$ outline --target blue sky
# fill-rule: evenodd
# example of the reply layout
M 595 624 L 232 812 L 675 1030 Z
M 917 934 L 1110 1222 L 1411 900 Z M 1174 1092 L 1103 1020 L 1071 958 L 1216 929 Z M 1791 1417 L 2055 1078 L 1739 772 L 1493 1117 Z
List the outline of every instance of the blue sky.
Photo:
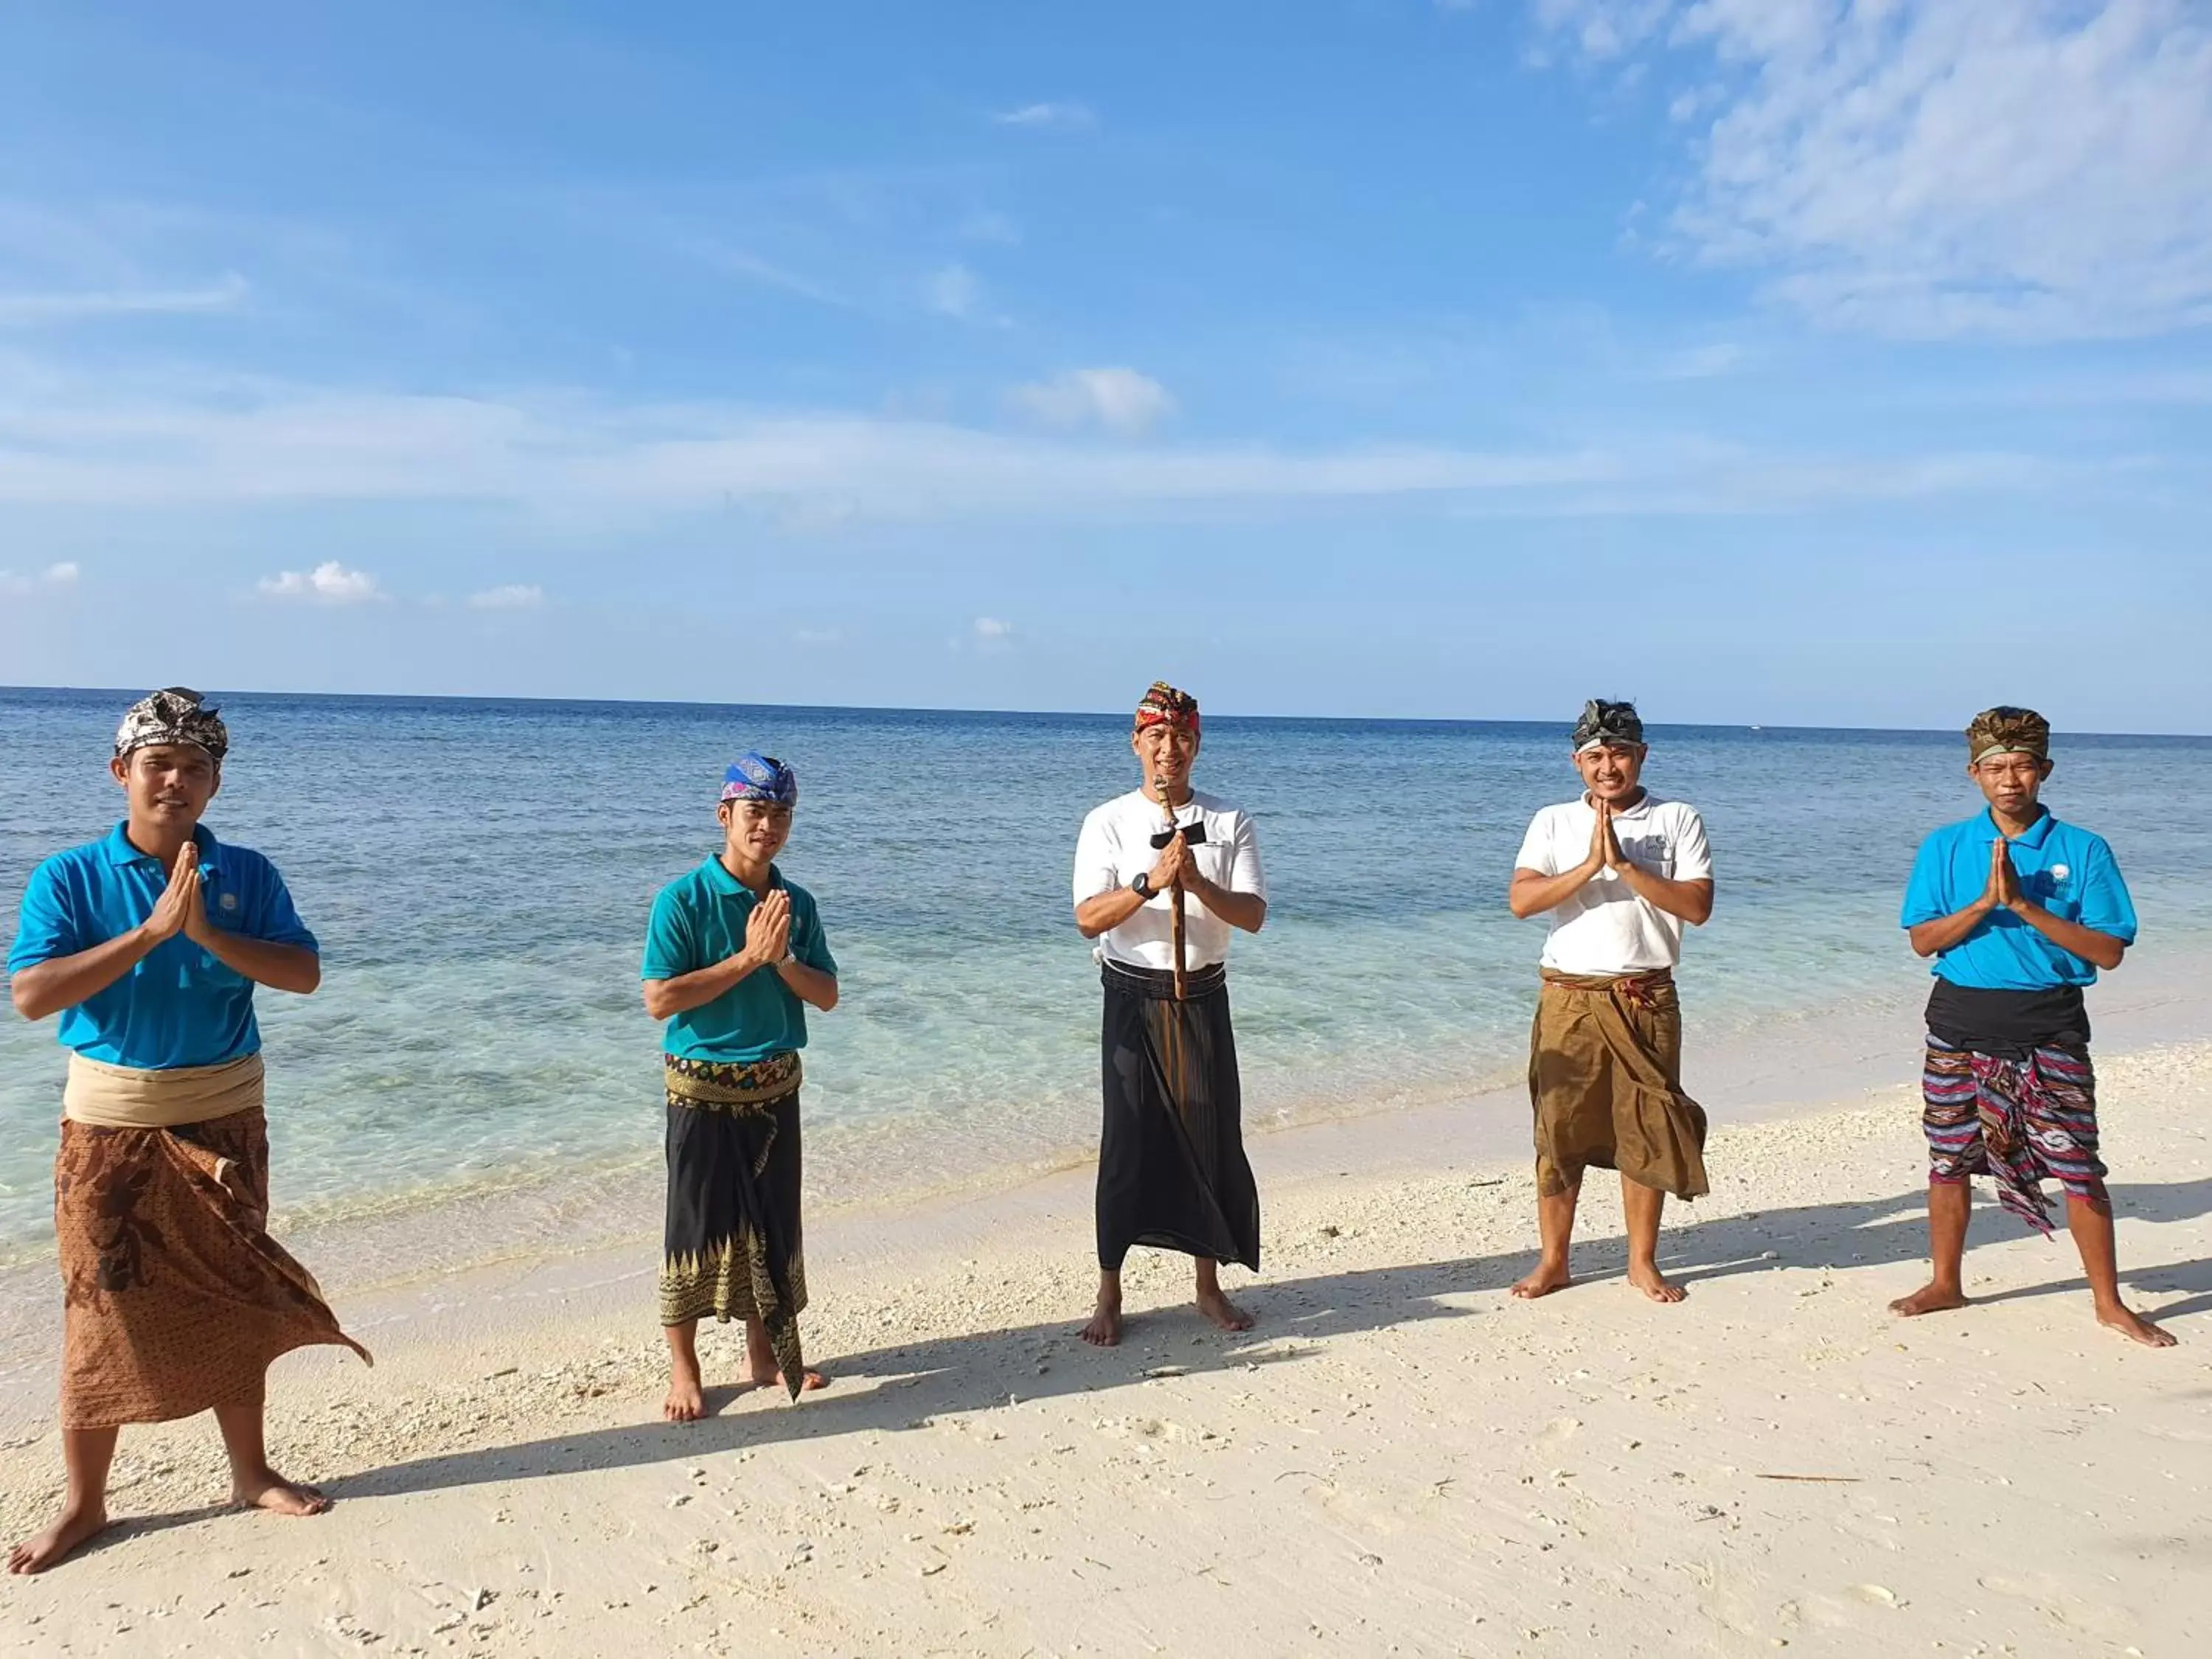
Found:
M 1991 701 L 2033 702 L 2075 727 L 2200 731 L 2212 580 L 2212 23 L 2192 0 L 1340 0 L 1060 5 L 169 4 L 19 0 L 0 13 L 0 681 L 1112 709 L 1164 674 L 1223 711 L 1558 718 L 1593 692 L 1637 696 L 1656 719 L 1945 726 Z

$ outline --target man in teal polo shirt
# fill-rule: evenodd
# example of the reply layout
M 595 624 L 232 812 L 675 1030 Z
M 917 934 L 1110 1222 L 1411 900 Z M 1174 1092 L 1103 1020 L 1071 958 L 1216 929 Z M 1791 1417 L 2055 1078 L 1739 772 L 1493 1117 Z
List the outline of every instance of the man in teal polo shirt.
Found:
M 1935 982 L 1926 1011 L 1923 1127 L 1930 1151 L 1929 1210 L 1933 1276 L 1929 1285 L 1890 1304 L 1898 1314 L 1914 1316 L 1963 1306 L 1962 1261 L 1974 1173 L 1994 1176 L 2002 1206 L 2048 1235 L 2051 1230 L 2041 1180 L 2057 1178 L 2066 1191 L 2068 1218 L 2100 1322 L 2150 1346 L 2170 1346 L 2175 1339 L 2124 1305 L 2118 1287 L 2113 1224 L 2100 1149 L 2084 988 L 2118 964 L 2136 934 L 2136 917 L 2112 852 L 2100 836 L 2057 819 L 2038 798 L 2051 770 L 2049 723 L 2032 710 L 1999 706 L 1978 715 L 1968 729 L 1969 772 L 1989 803 L 1986 811 L 1935 831 L 1919 848 L 1900 916 L 1917 954 L 1935 959 Z
M 58 1014 L 58 1039 L 70 1053 L 56 1165 L 57 1257 L 65 1291 L 60 1414 L 68 1491 L 55 1525 L 12 1551 L 10 1571 L 33 1573 L 52 1565 L 106 1524 L 106 1481 L 121 1425 L 214 1412 L 230 1459 L 235 1503 L 291 1515 L 319 1513 L 326 1500 L 270 1468 L 263 1441 L 266 1369 L 276 1356 L 308 1343 L 356 1345 L 342 1333 L 308 1273 L 266 1234 L 268 1157 L 260 1039 L 252 1006 L 257 984 L 305 994 L 320 983 L 319 952 L 273 865 L 261 854 L 218 839 L 199 819 L 220 787 L 229 739 L 222 720 L 196 692 L 175 687 L 149 695 L 125 714 L 110 768 L 126 796 L 126 817 L 104 838 L 54 854 L 31 873 L 8 959 L 12 1002 L 27 1019 Z
M 745 1321 L 749 1382 L 781 1379 L 793 1396 L 824 1381 L 805 1370 L 796 1319 L 807 1303 L 802 1242 L 799 1091 L 807 1005 L 827 1012 L 838 1002 L 837 972 L 812 895 L 784 879 L 774 860 L 787 842 L 798 794 L 795 774 L 781 762 L 754 751 L 728 769 L 718 813 L 725 840 L 720 852 L 660 891 L 652 909 L 641 973 L 647 1012 L 667 1024 L 664 1046 L 668 1184 L 659 1309 L 672 1367 L 664 1414 L 670 1421 L 694 1421 L 705 1409 L 695 1328 L 702 1316 Z

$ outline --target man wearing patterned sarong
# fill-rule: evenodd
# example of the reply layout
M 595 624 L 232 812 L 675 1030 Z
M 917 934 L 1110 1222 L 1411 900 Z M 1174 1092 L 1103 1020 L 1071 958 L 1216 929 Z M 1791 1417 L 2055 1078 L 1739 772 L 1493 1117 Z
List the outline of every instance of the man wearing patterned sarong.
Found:
M 2113 1224 L 2099 1139 L 2084 988 L 2120 963 L 2138 928 L 2131 901 L 2111 849 L 2101 837 L 2056 818 L 2039 799 L 2051 769 L 2049 722 L 2030 709 L 1999 706 L 1978 715 L 1967 729 L 1968 773 L 1988 802 L 1986 811 L 1935 831 L 1918 849 L 1900 916 L 1916 954 L 1934 959 L 1935 981 L 1926 1011 L 1923 1127 L 1930 1153 L 1929 1204 L 1933 1278 L 1923 1289 L 1891 1303 L 1894 1312 L 1912 1316 L 1966 1305 L 1961 1272 L 1973 1174 L 1993 1175 L 2002 1206 L 2048 1236 L 2051 1228 L 2041 1180 L 2055 1177 L 2066 1193 L 2068 1224 L 2081 1257 L 2100 1322 L 2149 1346 L 2172 1346 L 2174 1338 L 2124 1306 L 2118 1291 Z
M 837 971 L 812 895 L 786 880 L 774 860 L 787 842 L 799 792 L 794 772 L 781 761 L 753 751 L 728 768 L 718 811 L 724 843 L 719 853 L 660 891 L 651 913 L 641 974 L 647 1012 L 667 1024 L 664 1044 L 667 1180 L 664 1259 L 659 1279 L 659 1319 L 671 1355 L 672 1382 L 663 1410 L 668 1421 L 695 1421 L 706 1409 L 695 1334 L 700 1317 L 744 1321 L 748 1384 L 781 1382 L 793 1398 L 825 1380 L 805 1369 L 797 1321 L 807 1301 L 801 1224 L 800 1052 L 807 1042 L 805 1006 L 829 1012 L 838 1003 Z
M 1101 1285 L 1084 1340 L 1112 1346 L 1122 1337 L 1121 1267 L 1133 1244 L 1167 1249 L 1194 1257 L 1197 1307 L 1219 1329 L 1248 1330 L 1254 1321 L 1222 1292 L 1217 1264 L 1234 1261 L 1257 1271 L 1261 1226 L 1257 1188 L 1242 1144 L 1239 1081 L 1225 976 L 1232 930 L 1259 933 L 1267 915 L 1267 892 L 1253 823 L 1242 810 L 1189 787 L 1201 739 L 1198 703 L 1186 693 L 1156 682 L 1137 708 L 1131 744 L 1142 771 L 1142 785 L 1088 814 L 1079 836 L 1073 888 L 1076 927 L 1094 945 L 1103 982 L 1103 1118 L 1095 1210 Z M 1178 988 L 1176 911 L 1183 910 L 1183 973 Z
M 33 1573 L 52 1565 L 106 1525 L 106 1483 L 121 1424 L 169 1420 L 213 1409 L 229 1457 L 234 1504 L 297 1516 L 321 1512 L 328 1501 L 270 1467 L 263 1442 L 266 1370 L 274 1358 L 298 1346 L 328 1342 L 367 1353 L 341 1331 L 309 1273 L 267 1235 L 268 1160 L 261 1041 L 252 1007 L 256 984 L 307 994 L 320 983 L 319 952 L 274 866 L 259 854 L 217 839 L 199 818 L 221 785 L 228 734 L 217 712 L 192 690 L 156 691 L 125 714 L 110 768 L 126 796 L 126 817 L 103 839 L 54 854 L 31 873 L 9 961 L 13 1004 L 27 1019 L 59 1014 L 58 1039 L 70 1052 L 56 1167 L 56 1231 L 65 1310 L 59 1413 L 68 1488 L 60 1516 L 46 1532 L 14 1547 L 9 1570 Z
M 1704 826 L 1692 807 L 1650 793 L 1639 781 L 1648 751 L 1641 720 L 1632 703 L 1589 701 L 1571 735 L 1573 760 L 1585 788 L 1577 799 L 1540 811 L 1527 832 L 1509 888 L 1508 906 L 1517 918 L 1550 915 L 1530 1055 L 1541 1255 L 1537 1267 L 1512 1287 L 1516 1297 L 1538 1298 L 1571 1285 L 1570 1253 L 1577 1198 L 1586 1167 L 1617 1169 L 1621 1177 L 1630 1282 L 1656 1303 L 1678 1303 L 1685 1293 L 1661 1273 L 1655 1258 L 1665 1194 L 1690 1200 L 1709 1190 L 1703 1159 L 1705 1114 L 1680 1087 L 1680 1015 L 1672 971 L 1679 962 L 1684 924 L 1702 925 L 1711 913 L 1715 884 Z

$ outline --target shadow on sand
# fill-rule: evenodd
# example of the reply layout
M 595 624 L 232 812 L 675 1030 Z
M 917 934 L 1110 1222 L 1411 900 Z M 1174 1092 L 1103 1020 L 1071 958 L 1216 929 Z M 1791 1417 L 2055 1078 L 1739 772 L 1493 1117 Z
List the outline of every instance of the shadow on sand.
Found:
M 836 1363 L 836 1386 L 793 1408 L 711 1418 L 685 1426 L 655 1423 L 592 1430 L 567 1437 L 427 1457 L 325 1483 L 334 1498 L 382 1497 L 708 1455 L 727 1450 L 861 1431 L 908 1430 L 936 1415 L 975 1412 L 1006 1403 L 1009 1376 L 1024 1401 L 1134 1384 L 1167 1362 L 1186 1373 L 1297 1362 L 1309 1342 L 1419 1321 L 1465 1316 L 1468 1310 L 1450 1298 L 1502 1289 L 1528 1267 L 1529 1256 L 1521 1253 L 1256 1284 L 1237 1293 L 1261 1318 L 1261 1329 L 1191 1346 L 1195 1316 L 1187 1310 L 1134 1316 L 1121 1348 L 1092 1351 L 1073 1339 L 1078 1318 L 845 1355 Z M 1924 1195 L 1917 1188 L 1882 1200 L 1756 1212 L 1674 1228 L 1662 1237 L 1664 1267 L 1681 1284 L 1773 1268 L 1875 1267 L 1921 1261 L 1925 1255 Z M 2212 1211 L 2212 1179 L 2179 1183 L 2114 1186 L 2115 1209 L 2123 1218 L 2161 1221 L 2192 1219 Z M 2123 1269 L 2123 1284 L 2139 1291 L 2191 1293 L 2157 1310 L 2164 1322 L 2212 1310 L 2212 1259 Z M 1618 1237 L 1577 1245 L 1579 1284 L 1621 1276 L 1626 1245 Z M 2077 1275 L 1982 1298 L 1991 1303 L 2081 1290 Z M 2019 1224 L 1994 1213 L 1977 1216 L 1983 1239 Z M 710 1390 L 709 1411 L 726 1407 L 734 1391 Z M 1038 1376 L 1035 1362 L 1049 1349 L 1053 1369 Z

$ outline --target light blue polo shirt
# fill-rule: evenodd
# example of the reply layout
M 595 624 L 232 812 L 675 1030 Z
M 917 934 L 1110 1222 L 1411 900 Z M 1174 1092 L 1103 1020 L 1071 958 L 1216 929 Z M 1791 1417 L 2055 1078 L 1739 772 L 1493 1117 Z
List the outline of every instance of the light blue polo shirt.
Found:
M 641 979 L 652 981 L 676 978 L 720 963 L 741 950 L 756 896 L 714 856 L 668 885 L 656 897 L 649 921 Z M 676 1057 L 740 1063 L 806 1046 L 805 1005 L 771 968 L 755 971 L 714 1000 L 669 1018 L 663 1048 Z M 770 886 L 785 888 L 791 903 L 790 949 L 799 961 L 835 977 L 838 969 L 828 946 L 815 900 L 805 890 L 786 881 L 772 865 Z
M 2010 857 L 2025 896 L 2054 915 L 2131 944 L 2136 937 L 2137 918 L 2115 858 L 2101 836 L 2056 818 L 2046 808 L 2027 831 L 2011 842 Z M 1936 957 L 1934 973 L 1957 986 L 1982 989 L 2038 990 L 2094 983 L 2098 973 L 2093 963 L 2057 945 L 2021 918 L 2002 909 L 1992 912 L 1965 939 Z M 1973 817 L 1935 830 L 1920 847 L 1904 899 L 1900 924 L 1906 928 L 1954 914 L 1973 902 L 1987 888 L 1993 842 L 2001 833 L 1986 809 Z
M 252 1005 L 253 983 L 179 933 L 159 945 L 112 985 L 59 1016 L 60 1043 L 91 1060 L 137 1069 L 158 1070 L 222 1064 L 259 1051 L 261 1042 Z M 22 896 L 17 932 L 7 957 L 10 974 L 93 948 L 143 924 L 169 882 L 169 870 L 133 846 L 120 823 L 106 837 L 53 854 L 33 870 Z M 276 866 L 258 852 L 221 842 L 203 824 L 195 832 L 207 916 L 215 926 L 255 939 L 319 951 L 318 941 L 301 922 Z

